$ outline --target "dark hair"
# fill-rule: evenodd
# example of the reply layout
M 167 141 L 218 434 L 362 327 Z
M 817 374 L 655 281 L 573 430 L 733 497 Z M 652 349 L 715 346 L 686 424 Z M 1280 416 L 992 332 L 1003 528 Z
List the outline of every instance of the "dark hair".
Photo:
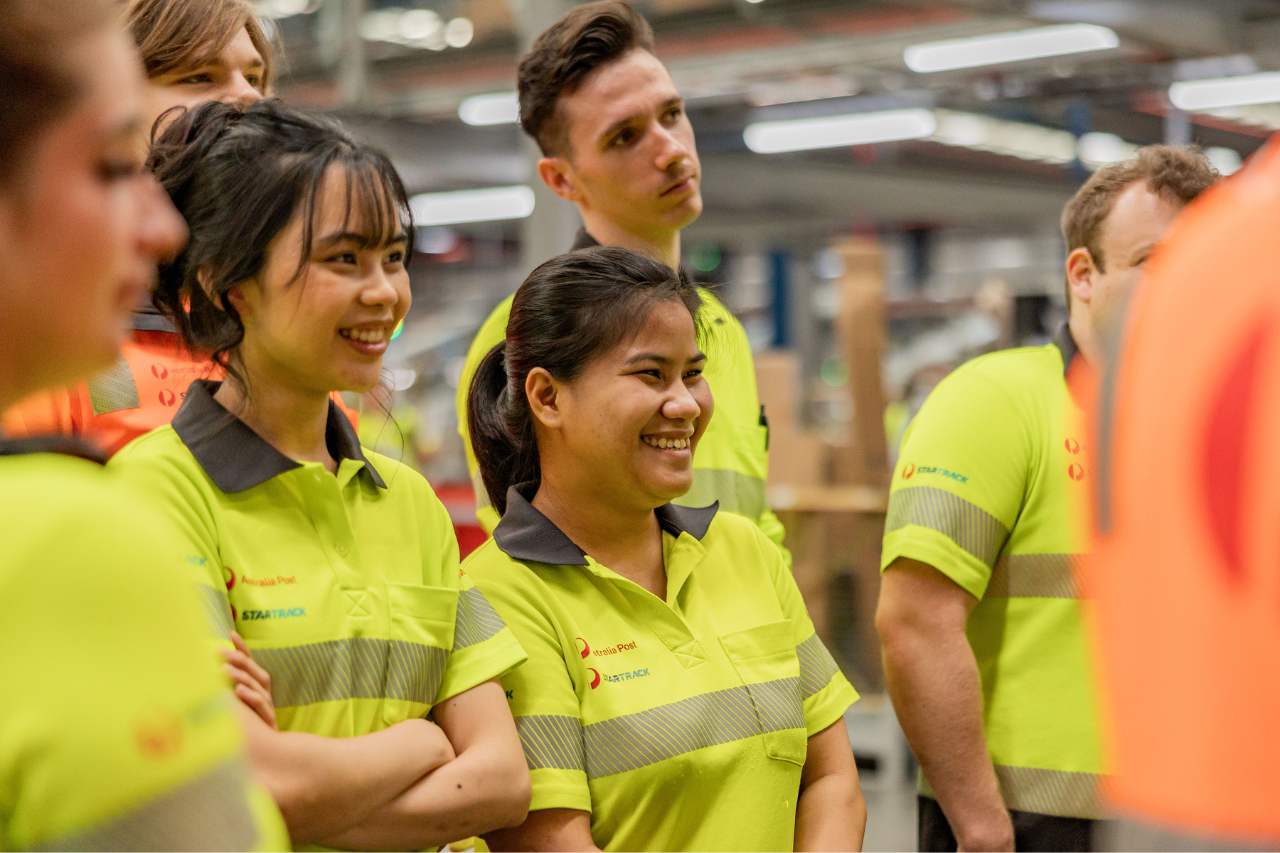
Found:
M 1161 145 L 1141 147 L 1133 158 L 1104 166 L 1094 173 L 1080 188 L 1064 208 L 1061 224 L 1068 254 L 1077 248 L 1087 248 L 1098 271 L 1105 271 L 1105 260 L 1101 246 L 1102 227 L 1119 196 L 1133 184 L 1141 181 L 1154 194 L 1183 205 L 1188 203 L 1221 177 L 1197 146 Z M 1071 304 L 1071 289 L 1069 281 L 1066 286 L 1067 304 Z
M 235 353 L 244 336 L 244 326 L 235 308 L 223 298 L 232 287 L 255 277 L 265 266 L 272 240 L 299 214 L 303 225 L 303 243 L 294 280 L 303 276 L 312 247 L 314 220 L 326 171 L 335 164 L 345 168 L 347 229 L 364 235 L 368 246 L 383 246 L 399 233 L 407 234 L 409 251 L 413 244 L 412 218 L 405 188 L 387 155 L 355 140 L 333 120 L 311 116 L 271 100 L 261 100 L 247 106 L 210 102 L 191 110 L 169 124 L 153 148 L 149 164 L 187 223 L 191 235 L 187 247 L 172 263 L 162 265 L 152 302 L 173 319 L 187 347 L 196 352 L 207 352 L 237 381 L 245 381 L 235 365 Z
M 504 514 L 509 486 L 540 481 L 541 471 L 531 412 L 525 392 L 525 381 L 534 367 L 544 368 L 558 381 L 573 381 L 596 358 L 637 334 L 647 321 L 655 304 L 677 301 L 691 312 L 700 339 L 704 331 L 698 317 L 702 302 L 696 287 L 681 273 L 648 256 L 616 247 L 596 247 L 559 256 L 541 265 L 525 281 L 514 296 L 504 341 L 493 348 L 477 367 L 468 396 L 468 423 L 472 445 L 491 505 Z
M 115 23 L 116 10 L 112 0 L 3 0 L 0 4 L 0 184 L 8 184 L 20 169 L 20 163 L 33 140 L 50 124 L 74 104 L 82 91 L 82 82 L 68 60 L 75 40 L 98 29 L 105 30 Z
M 154 78 L 176 70 L 192 67 L 222 50 L 242 30 L 246 31 L 264 61 L 262 92 L 267 93 L 273 80 L 273 45 L 248 0 L 130 0 L 126 12 L 127 25 L 139 49 L 148 78 Z
M 637 47 L 653 53 L 654 46 L 652 28 L 629 3 L 619 0 L 605 0 L 576 7 L 539 36 L 518 66 L 519 117 L 521 126 L 538 144 L 545 156 L 558 156 L 567 153 L 567 135 L 557 115 L 558 99 L 574 92 L 592 72 L 604 65 L 614 62 Z

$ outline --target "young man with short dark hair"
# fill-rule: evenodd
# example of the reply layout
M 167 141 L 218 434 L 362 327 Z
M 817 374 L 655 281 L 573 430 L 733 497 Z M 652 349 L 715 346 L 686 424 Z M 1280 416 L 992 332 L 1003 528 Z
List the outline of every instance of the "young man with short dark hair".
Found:
M 919 850 L 1090 850 L 1096 822 L 1103 815 L 1097 789 L 1106 769 L 1099 736 L 1095 690 L 1072 559 L 1084 550 L 1074 509 L 1088 506 L 1091 477 L 1082 415 L 1065 374 L 1084 365 L 1097 371 L 1104 367 L 1098 330 L 1106 325 L 1182 208 L 1219 177 L 1205 158 L 1193 149 L 1156 145 L 1140 150 L 1134 159 L 1099 169 L 1068 204 L 1063 215 L 1070 319 L 1050 345 L 990 353 L 961 366 L 936 388 L 904 437 L 886 519 L 877 621 L 889 694 L 920 767 Z
M 544 156 L 537 165 L 541 180 L 560 197 L 577 205 L 584 222 L 572 250 L 600 244 L 630 248 L 678 268 L 681 257 L 680 231 L 701 214 L 700 169 L 692 128 L 669 73 L 655 55 L 651 27 L 628 3 L 610 0 L 578 6 L 540 36 L 518 66 L 521 126 L 537 142 Z M 699 507 L 719 501 L 720 509 L 748 517 L 781 547 L 784 527 L 766 506 L 767 428 L 758 399 L 750 347 L 740 323 L 713 295 L 703 289 L 708 361 L 705 375 L 715 397 L 715 414 L 696 452 L 694 487 L 679 503 Z M 499 520 L 480 483 L 467 429 L 466 405 L 471 380 L 482 357 L 504 338 L 512 300 L 507 299 L 494 310 L 471 345 L 457 394 L 459 425 L 477 495 L 477 516 L 489 533 Z

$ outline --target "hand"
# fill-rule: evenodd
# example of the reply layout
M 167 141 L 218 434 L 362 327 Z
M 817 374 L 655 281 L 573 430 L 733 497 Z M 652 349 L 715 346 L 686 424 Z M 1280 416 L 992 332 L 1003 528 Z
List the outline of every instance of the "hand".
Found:
M 958 827 L 956 833 L 960 853 L 967 851 L 1015 851 L 1015 837 L 1009 813 L 1003 809 L 988 818 L 965 827 Z
M 233 630 L 229 635 L 235 649 L 219 648 L 225 660 L 223 671 L 231 678 L 236 696 L 271 728 L 276 730 L 277 722 L 271 692 L 271 681 L 269 673 L 254 661 L 248 648 L 241 636 Z

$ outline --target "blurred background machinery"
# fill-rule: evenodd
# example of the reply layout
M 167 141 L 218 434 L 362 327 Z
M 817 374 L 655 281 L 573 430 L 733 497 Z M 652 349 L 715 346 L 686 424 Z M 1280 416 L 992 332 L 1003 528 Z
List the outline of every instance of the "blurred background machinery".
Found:
M 687 100 L 702 163 L 705 212 L 684 234 L 684 263 L 738 314 L 749 334 L 771 426 L 770 500 L 786 524 L 797 577 L 828 645 L 867 700 L 851 712 L 850 725 L 872 801 L 869 849 L 913 849 L 909 757 L 882 691 L 878 646 L 872 625 L 887 482 L 902 431 L 934 385 L 966 358 L 997 348 L 1046 342 L 1065 317 L 1059 214 L 1065 201 L 1092 170 L 1152 142 L 1198 143 L 1225 175 L 1236 170 L 1280 124 L 1280 1 L 1256 0 L 635 0 L 654 26 L 658 52 Z M 465 552 L 479 543 L 453 401 L 467 346 L 481 322 L 534 265 L 568 248 L 579 222 L 575 210 L 543 188 L 533 168 L 538 152 L 515 125 L 515 68 L 521 50 L 574 3 L 570 0 L 258 0 L 286 51 L 279 95 L 294 104 L 331 112 L 391 153 L 408 186 L 419 231 L 411 272 L 415 305 L 387 356 L 392 392 L 363 401 L 363 439 L 419 467 L 446 500 Z

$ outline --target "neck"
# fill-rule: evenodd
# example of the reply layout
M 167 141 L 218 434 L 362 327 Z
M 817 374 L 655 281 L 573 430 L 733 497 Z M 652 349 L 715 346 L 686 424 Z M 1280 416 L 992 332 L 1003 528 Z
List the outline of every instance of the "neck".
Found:
M 302 391 L 297 388 L 268 382 L 255 374 L 250 386 L 252 394 L 248 395 L 239 383 L 231 380 L 224 381 L 214 397 L 219 403 L 236 415 L 265 440 L 287 457 L 301 461 L 321 462 L 332 472 L 337 472 L 337 463 L 330 454 L 325 440 L 329 405 L 328 394 L 322 392 Z
M 1068 324 L 1069 328 L 1081 355 L 1092 370 L 1101 370 L 1104 364 L 1103 350 L 1092 322 L 1081 306 L 1073 305 Z
M 680 230 L 665 230 L 642 234 L 638 234 L 623 228 L 591 211 L 581 211 L 586 231 L 602 245 L 626 248 L 652 257 L 675 269 L 679 267 L 681 256 Z
M 639 585 L 665 601 L 666 595 L 666 579 L 662 556 L 661 530 L 653 509 L 642 505 L 625 506 L 593 493 L 592 489 L 579 489 L 544 469 L 542 481 L 531 503 L 585 552 L 598 562 Z M 583 512 L 582 507 L 591 507 L 590 512 Z

